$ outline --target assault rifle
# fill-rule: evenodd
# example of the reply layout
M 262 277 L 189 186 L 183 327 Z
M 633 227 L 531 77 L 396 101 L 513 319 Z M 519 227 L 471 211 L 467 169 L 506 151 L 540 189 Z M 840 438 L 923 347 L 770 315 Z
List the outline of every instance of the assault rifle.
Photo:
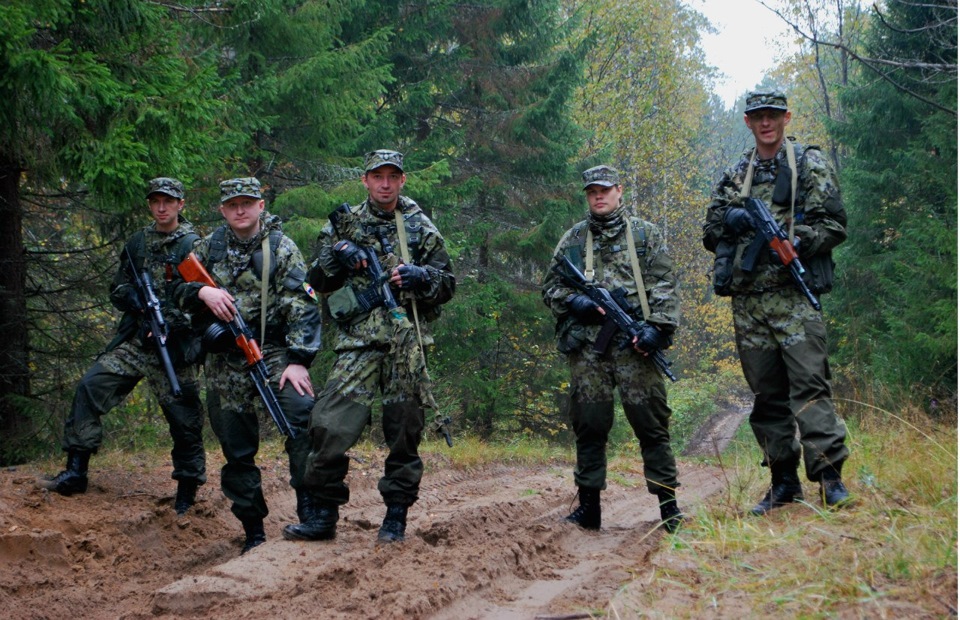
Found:
M 605 323 L 592 347 L 598 353 L 604 353 L 609 346 L 611 338 L 617 330 L 621 331 L 629 338 L 621 348 L 628 346 L 639 336 L 642 323 L 632 318 L 623 308 L 628 306 L 625 289 L 620 288 L 613 294 L 604 288 L 588 282 L 583 273 L 565 256 L 561 255 L 552 269 L 565 284 L 586 295 L 604 311 Z M 671 363 L 659 348 L 649 352 L 649 356 L 662 373 L 675 383 L 677 378 L 670 369 Z
M 245 355 L 250 376 L 261 398 L 280 433 L 292 439 L 296 438 L 297 432 L 289 423 L 269 383 L 269 373 L 261 351 L 251 331 L 238 311 L 230 322 L 225 322 L 234 338 L 237 346 Z M 217 284 L 192 251 L 185 260 L 178 265 L 178 269 L 184 280 L 218 288 Z
M 357 294 L 359 304 L 366 312 L 381 305 L 386 308 L 397 329 L 396 339 L 404 346 L 419 348 L 419 343 L 412 343 L 413 325 L 410 321 L 403 306 L 398 302 L 389 284 L 390 274 L 384 271 L 377 255 L 376 249 L 372 247 L 362 247 L 367 263 L 367 267 L 372 283 L 370 288 Z M 448 447 L 453 447 L 453 440 L 449 429 L 452 419 L 448 416 L 443 418 L 437 417 L 434 430 L 443 436 Z M 349 203 L 344 203 L 328 217 L 336 233 L 340 234 L 339 226 L 341 217 L 351 214 Z M 378 235 L 378 240 L 385 254 L 393 254 L 393 247 L 384 235 Z M 428 406 L 436 411 L 438 406 L 428 388 Z M 426 359 L 422 356 L 424 379 L 429 386 L 430 379 L 426 366 Z
M 144 309 L 150 333 L 150 338 L 156 346 L 157 352 L 171 387 L 171 393 L 178 398 L 183 394 L 168 351 L 166 345 L 168 334 L 168 327 L 162 314 L 159 301 L 153 289 L 149 271 L 144 268 L 139 274 L 132 255 L 128 247 L 124 247 L 124 252 L 129 265 L 129 270 L 132 275 L 137 294 Z
M 741 265 L 741 270 L 748 273 L 753 271 L 761 250 L 766 246 L 771 249 L 783 265 L 787 267 L 796 286 L 804 295 L 815 310 L 820 311 L 822 306 L 803 280 L 805 270 L 799 259 L 798 255 L 788 236 L 776 221 L 762 200 L 755 198 L 745 198 L 744 207 L 753 219 L 754 227 L 757 232 L 754 240 L 744 253 Z

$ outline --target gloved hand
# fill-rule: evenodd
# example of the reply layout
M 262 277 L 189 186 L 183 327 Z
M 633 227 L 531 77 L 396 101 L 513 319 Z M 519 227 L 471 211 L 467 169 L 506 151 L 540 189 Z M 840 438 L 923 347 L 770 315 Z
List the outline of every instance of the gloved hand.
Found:
M 753 219 L 747 210 L 741 207 L 729 207 L 724 216 L 724 225 L 735 234 L 739 235 L 754 227 Z
M 401 264 L 396 268 L 401 279 L 398 287 L 402 290 L 407 290 L 420 289 L 428 285 L 430 281 L 430 274 L 428 270 L 423 267 L 413 265 Z
M 566 299 L 566 303 L 572 315 L 584 322 L 594 322 L 602 320 L 603 316 L 597 304 L 585 294 L 572 294 Z
M 802 255 L 811 251 L 814 246 L 817 239 L 817 231 L 810 226 L 797 224 L 794 229 L 794 246 L 798 254 Z
M 642 323 L 637 339 L 634 346 L 641 351 L 648 353 L 658 349 L 665 349 L 672 345 L 672 338 L 667 334 L 650 323 Z
M 366 266 L 367 256 L 366 251 L 351 241 L 347 240 L 340 240 L 333 247 L 334 255 L 340 264 L 345 268 L 352 271 L 361 269 Z
M 145 311 L 137 292 L 132 286 L 127 286 L 123 292 L 123 302 L 128 310 L 141 313 Z

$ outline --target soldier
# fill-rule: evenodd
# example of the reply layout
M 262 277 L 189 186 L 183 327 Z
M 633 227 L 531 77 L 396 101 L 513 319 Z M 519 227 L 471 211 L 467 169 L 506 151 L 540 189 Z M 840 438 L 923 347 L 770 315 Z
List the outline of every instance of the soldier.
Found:
M 255 177 L 230 179 L 220 184 L 221 212 L 226 222 L 200 242 L 194 254 L 220 286 L 214 287 L 192 282 L 180 282 L 175 293 L 180 306 L 193 312 L 195 321 L 201 328 L 215 318 L 229 323 L 238 312 L 255 332 L 280 405 L 297 436 L 285 440 L 285 449 L 289 457 L 290 484 L 296 491 L 299 505 L 309 441 L 305 431 L 315 398 L 308 370 L 320 347 L 320 317 L 315 295 L 305 280 L 307 274 L 302 256 L 294 241 L 282 234 L 281 219 L 266 212 L 260 183 Z M 259 445 L 259 415 L 264 405 L 248 372 L 246 359 L 228 331 L 214 323 L 204 331 L 205 368 L 211 424 L 227 461 L 221 471 L 221 489 L 232 502 L 231 510 L 243 525 L 245 536 L 242 554 L 266 541 L 263 522 L 268 512 L 261 485 L 261 474 L 255 460 Z
M 752 218 L 742 205 L 747 196 L 763 200 L 795 246 L 810 278 L 810 287 L 814 294 L 829 292 L 833 278 L 832 249 L 846 239 L 846 219 L 836 175 L 818 147 L 799 144 L 784 134 L 791 117 L 783 92 L 754 92 L 747 95 L 744 119 L 755 138 L 756 146 L 745 150 L 737 164 L 724 174 L 714 189 L 703 229 L 703 245 L 715 254 L 714 287 L 717 295 L 731 295 L 737 346 L 745 378 L 756 396 L 749 420 L 771 474 L 771 487 L 751 512 L 757 516 L 804 497 L 797 471 L 802 451 L 807 478 L 820 483 L 821 501 L 828 507 L 839 507 L 851 499 L 841 479 L 842 467 L 849 453 L 845 443 L 845 427 L 833 408 L 824 319 L 799 290 L 780 261 L 761 251 L 756 266 L 745 272 L 743 256 L 756 234 Z
M 195 352 L 196 339 L 192 335 L 189 318 L 176 307 L 171 298 L 176 265 L 186 257 L 199 240 L 190 223 L 183 218 L 184 186 L 178 179 L 160 177 L 148 181 L 146 199 L 154 222 L 131 237 L 126 244 L 110 294 L 111 302 L 124 313 L 117 334 L 94 364 L 80 380 L 67 421 L 62 445 L 67 454 L 67 468 L 51 479 L 41 482 L 41 486 L 67 496 L 87 491 L 89 458 L 101 446 L 103 435 L 101 417 L 121 402 L 146 377 L 168 423 L 173 443 L 171 454 L 174 467 L 172 477 L 179 482 L 174 506 L 178 515 L 184 515 L 194 503 L 198 487 L 206 482 L 205 459 L 202 432 L 204 419 L 197 381 L 196 365 L 187 361 Z M 156 344 L 145 326 L 144 300 L 136 288 L 134 270 L 148 272 L 169 331 L 166 344 L 181 391 L 180 397 L 174 396 L 171 383 L 160 360 Z
M 306 523 L 284 527 L 284 537 L 293 540 L 325 540 L 335 538 L 340 506 L 349 500 L 347 451 L 355 444 L 369 421 L 378 389 L 381 393 L 383 434 L 389 450 L 379 488 L 387 509 L 377 540 L 387 543 L 404 540 L 408 507 L 417 501 L 423 466 L 418 450 L 425 424 L 424 406 L 431 403 L 422 351 L 418 348 L 417 329 L 407 320 L 431 322 L 440 315 L 440 305 L 451 299 L 455 289 L 455 280 L 442 236 L 416 202 L 400 193 L 406 180 L 402 154 L 385 149 L 367 153 L 362 181 L 369 194 L 363 204 L 338 208 L 320 234 L 316 258 L 311 267 L 311 282 L 320 293 L 329 293 L 328 306 L 337 324 L 334 348 L 338 357 L 311 416 L 310 432 L 313 443 L 305 476 L 310 500 Z M 382 263 L 391 294 L 399 298 L 400 308 L 391 310 L 382 283 L 372 282 L 370 268 L 376 259 Z
M 614 386 L 618 388 L 624 412 L 639 441 L 648 491 L 658 497 L 662 521 L 668 531 L 675 532 L 683 518 L 676 501 L 677 468 L 670 444 L 669 427 L 670 414 L 663 378 L 648 354 L 670 346 L 680 316 L 676 277 L 664 238 L 656 225 L 626 213 L 618 171 L 608 166 L 598 166 L 582 172 L 589 215 L 564 234 L 554 253 L 554 262 L 564 255 L 589 278 L 595 273 L 595 284 L 612 292 L 622 287 L 626 292 L 627 312 L 643 323 L 639 337 L 625 343 L 626 333 L 618 333 L 606 351 L 600 354 L 592 347 L 605 321 L 600 309 L 589 297 L 567 286 L 551 269 L 542 284 L 543 300 L 557 319 L 558 350 L 567 355 L 571 373 L 570 411 L 576 440 L 577 460 L 574 475 L 580 505 L 565 519 L 586 529 L 598 530 L 601 525 L 600 491 L 606 487 L 606 444 L 614 419 Z

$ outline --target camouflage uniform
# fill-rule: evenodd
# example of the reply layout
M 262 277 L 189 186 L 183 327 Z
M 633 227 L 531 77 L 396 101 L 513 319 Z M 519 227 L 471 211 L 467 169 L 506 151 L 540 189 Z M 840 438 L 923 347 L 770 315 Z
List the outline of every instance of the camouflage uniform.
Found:
M 614 416 L 614 387 L 618 388 L 624 412 L 640 444 L 648 490 L 655 495 L 678 486 L 676 462 L 670 445 L 669 426 L 670 415 L 663 378 L 651 359 L 634 350 L 619 332 L 605 353 L 596 353 L 592 346 L 601 329 L 601 324 L 583 324 L 571 313 L 566 301 L 576 291 L 564 284 L 553 271 L 548 271 L 542 285 L 543 300 L 557 319 L 558 349 L 567 354 L 571 373 L 570 409 L 577 450 L 577 461 L 574 476 L 577 487 L 597 490 L 606 488 L 606 445 Z M 565 233 L 554 251 L 553 264 L 564 254 L 583 272 L 587 227 L 594 233 L 595 283 L 612 292 L 623 286 L 635 319 L 643 321 L 638 294 L 627 246 L 628 222 L 636 243 L 636 250 L 651 314 L 648 321 L 670 336 L 679 323 L 679 301 L 676 276 L 665 240 L 656 225 L 636 217 L 627 217 L 623 204 L 603 219 L 589 212 L 588 218 Z M 587 185 L 603 180 L 589 178 L 592 169 L 583 174 Z
M 313 412 L 310 427 L 312 447 L 305 478 L 311 492 L 322 504 L 343 505 L 349 500 L 349 489 L 344 480 L 348 471 L 347 451 L 357 442 L 370 419 L 378 390 L 381 395 L 384 436 L 389 450 L 379 488 L 386 504 L 412 505 L 417 499 L 424 466 L 417 452 L 424 428 L 424 374 L 414 328 L 406 327 L 406 342 L 398 342 L 397 319 L 382 305 L 365 311 L 341 300 L 371 289 L 371 279 L 368 271 L 347 272 L 333 255 L 333 245 L 342 238 L 375 252 L 387 274 L 397 265 L 401 250 L 393 212 L 383 212 L 368 199 L 340 217 L 336 229 L 331 222 L 322 229 L 310 276 L 312 285 L 321 293 L 330 293 L 327 304 L 338 319 L 334 347 L 338 357 Z M 415 201 L 399 195 L 397 207 L 401 212 L 413 263 L 429 271 L 429 285 L 415 291 L 394 294 L 413 318 L 410 295 L 415 296 L 421 324 L 438 318 L 441 305 L 453 297 L 456 282 L 441 234 Z M 425 331 L 424 344 L 433 342 Z
M 282 231 L 280 218 L 263 211 L 261 216 L 259 232 L 250 239 L 240 240 L 226 224 L 203 240 L 194 252 L 219 285 L 233 295 L 236 308 L 255 335 L 270 374 L 272 387 L 292 429 L 299 432 L 297 439 L 286 438 L 285 449 L 289 457 L 290 484 L 295 490 L 300 488 L 309 445 L 306 429 L 314 399 L 308 394 L 300 395 L 289 382 L 279 391 L 279 379 L 288 364 L 299 364 L 309 368 L 320 347 L 320 316 L 314 294 L 305 282 L 306 272 L 303 257 L 292 239 L 278 233 L 276 247 L 271 243 L 271 252 L 265 339 L 260 340 L 261 310 L 262 243 L 264 238 Z M 221 489 L 231 501 L 233 514 L 244 523 L 261 521 L 268 513 L 261 485 L 261 472 L 255 461 L 260 439 L 260 414 L 266 409 L 247 370 L 247 362 L 239 348 L 232 346 L 223 351 L 206 353 L 205 369 L 211 425 L 220 443 L 226 462 L 221 471 Z M 176 292 L 180 306 L 192 310 L 198 327 L 202 329 L 211 319 L 198 295 L 201 284 L 181 282 Z M 259 198 L 259 182 L 252 178 L 236 179 L 241 187 L 233 196 L 254 194 Z M 226 242 L 223 258 L 209 264 L 218 238 Z M 223 203 L 231 197 L 225 182 L 220 186 Z
M 752 273 L 741 270 L 742 256 L 756 234 L 752 228 L 737 235 L 723 224 L 728 209 L 743 204 L 740 194 L 754 149 L 745 150 L 737 164 L 724 174 L 714 189 L 703 229 L 703 245 L 719 257 L 714 269 L 727 269 L 730 276 L 722 294 L 732 294 L 732 309 L 738 350 L 745 377 L 756 397 L 750 418 L 752 429 L 763 451 L 765 465 L 785 470 L 796 469 L 802 453 L 808 478 L 816 482 L 826 468 L 839 469 L 848 454 L 844 424 L 836 414 L 832 400 L 825 327 L 821 312 L 814 310 L 779 261 L 764 251 Z M 846 218 L 835 173 L 818 148 L 801 145 L 788 138 L 772 160 L 755 160 L 750 196 L 763 200 L 785 231 L 790 215 L 789 198 L 777 205 L 773 199 L 779 170 L 788 169 L 786 148 L 794 149 L 798 170 L 794 226 L 800 258 L 809 272 L 811 264 L 825 264 L 832 270 L 829 252 L 846 238 Z M 786 109 L 786 98 L 781 94 L 754 95 L 758 106 Z M 815 293 L 829 290 L 829 283 L 813 288 Z M 763 105 L 772 101 L 783 106 Z
M 77 450 L 96 453 L 102 442 L 103 432 L 100 418 L 120 403 L 142 379 L 146 378 L 168 423 L 172 439 L 173 478 L 178 480 L 193 479 L 198 485 L 206 482 L 205 457 L 202 436 L 203 412 L 198 389 L 196 366 L 185 361 L 195 342 L 191 332 L 189 319 L 172 302 L 172 288 L 176 265 L 186 257 L 199 239 L 191 224 L 178 215 L 179 226 L 171 233 L 158 232 L 153 224 L 136 233 L 125 245 L 138 263 L 149 272 L 155 293 L 161 303 L 161 311 L 169 329 L 167 345 L 182 391 L 181 398 L 175 398 L 153 342 L 144 330 L 144 316 L 136 299 L 136 290 L 125 252 L 121 257 L 120 266 L 113 282 L 110 297 L 113 305 L 124 312 L 116 336 L 96 362 L 80 380 L 67 421 L 62 445 L 65 451 Z M 178 180 L 159 178 L 151 181 L 147 194 L 162 192 L 182 200 L 183 188 Z

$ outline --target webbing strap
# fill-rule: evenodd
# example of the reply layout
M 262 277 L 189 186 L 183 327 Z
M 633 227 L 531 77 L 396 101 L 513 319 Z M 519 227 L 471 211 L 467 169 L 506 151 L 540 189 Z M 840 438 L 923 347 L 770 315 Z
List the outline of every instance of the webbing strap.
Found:
M 265 336 L 267 317 L 267 301 L 269 288 L 268 284 L 270 269 L 271 254 L 269 243 L 269 235 L 265 235 L 262 240 L 263 267 L 261 276 L 261 335 L 260 342 L 262 346 L 265 342 Z
M 410 253 L 407 241 L 407 237 L 401 209 L 399 202 L 394 210 L 396 226 L 400 248 L 402 258 L 405 264 L 413 264 L 410 257 Z M 415 296 L 411 293 L 410 297 L 413 313 L 413 321 L 416 328 L 418 342 L 424 364 L 426 364 L 425 354 L 423 350 L 423 344 L 421 330 L 419 322 L 417 303 Z
M 796 157 L 793 147 L 789 140 L 785 138 L 784 143 L 786 151 L 787 160 L 791 173 L 791 199 L 789 212 L 787 217 L 788 227 L 788 238 L 792 245 L 794 238 L 794 214 L 798 176 Z M 741 188 L 740 197 L 744 199 L 750 196 L 754 170 L 754 163 L 756 156 L 756 146 L 751 155 L 750 162 Z
M 634 277 L 637 289 L 644 320 L 647 321 L 650 315 L 650 309 L 636 251 L 632 225 L 628 217 L 627 224 L 627 243 Z

